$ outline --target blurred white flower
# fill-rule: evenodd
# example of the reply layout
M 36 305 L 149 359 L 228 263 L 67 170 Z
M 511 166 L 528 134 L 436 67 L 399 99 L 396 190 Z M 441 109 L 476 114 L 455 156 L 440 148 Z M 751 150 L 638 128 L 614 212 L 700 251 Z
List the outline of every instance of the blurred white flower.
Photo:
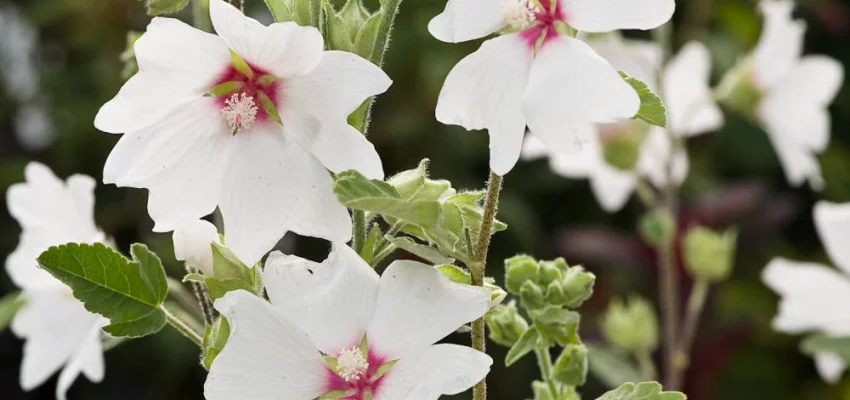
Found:
M 213 264 L 212 243 L 221 244 L 220 238 L 216 226 L 209 222 L 204 220 L 197 220 L 192 222 L 182 225 L 175 229 L 172 236 L 175 258 L 180 261 L 184 261 L 188 265 L 198 269 L 204 274 L 208 276 L 213 276 Z
M 511 170 L 519 158 L 526 127 L 555 153 L 575 154 L 591 136 L 594 123 L 608 123 L 633 117 L 639 109 L 640 101 L 636 93 L 611 65 L 584 42 L 563 33 L 571 29 L 586 32 L 607 32 L 619 29 L 652 29 L 668 21 L 675 9 L 674 0 L 544 0 L 539 2 L 523 0 L 449 0 L 444 12 L 430 21 L 429 30 L 434 37 L 445 42 L 460 42 L 481 38 L 506 28 L 515 32 L 496 37 L 485 42 L 480 49 L 460 61 L 448 75 L 438 100 L 436 118 L 443 123 L 460 125 L 467 129 L 488 129 L 490 137 L 490 164 L 493 171 L 502 176 Z
M 342 398 L 385 400 L 433 400 L 444 394 L 455 394 L 467 390 L 486 375 L 492 362 L 490 357 L 469 347 L 450 344 L 433 344 L 464 324 L 482 316 L 489 310 L 490 292 L 484 289 L 451 282 L 433 267 L 412 261 L 394 261 L 381 277 L 347 246 L 338 243 L 325 262 L 319 264 L 293 256 L 272 253 L 266 263 L 264 278 L 270 302 L 243 291 L 230 292 L 214 305 L 230 322 L 231 331 L 228 343 L 212 364 L 205 388 L 205 397 L 210 400 L 250 399 L 255 400 L 312 400 L 330 392 L 343 393 Z M 334 360 L 334 368 L 326 360 Z
M 384 92 L 392 81 L 377 67 L 352 53 L 323 50 L 323 39 L 318 30 L 286 22 L 264 26 L 220 0 L 210 0 L 211 18 L 219 36 L 203 32 L 172 18 L 155 18 L 134 47 L 140 70 L 98 114 L 94 125 L 109 133 L 125 133 L 111 153 L 104 168 L 104 182 L 150 189 L 148 209 L 158 231 L 169 231 L 213 212 L 218 205 L 222 213 L 229 247 L 250 266 L 260 259 L 287 231 L 343 242 L 350 237 L 351 223 L 347 211 L 332 194 L 332 181 L 327 169 L 336 172 L 355 168 L 370 178 L 383 178 L 382 164 L 374 148 L 363 135 L 347 123 L 347 118 L 367 97 Z
M 770 262 L 763 272 L 762 281 L 780 295 L 779 311 L 773 321 L 774 329 L 791 334 L 807 332 L 816 332 L 832 336 L 850 336 L 850 248 L 847 244 L 850 239 L 850 203 L 836 204 L 821 201 L 814 208 L 814 221 L 823 244 L 831 259 L 839 269 L 830 268 L 820 264 L 791 261 L 783 258 L 776 258 Z M 816 365 L 822 377 L 829 382 L 836 382 L 844 372 L 847 364 L 835 353 L 816 353 L 815 358 Z
M 23 390 L 30 390 L 42 384 L 58 370 L 62 369 L 56 389 L 57 399 L 64 400 L 66 391 L 81 373 L 94 382 L 101 381 L 105 372 L 101 342 L 101 328 L 107 324 L 107 320 L 86 310 L 81 302 L 73 297 L 70 288 L 37 266 L 36 258 L 51 246 L 70 242 L 87 243 L 102 242 L 105 235 L 96 228 L 93 215 L 95 181 L 86 175 L 75 175 L 62 182 L 44 165 L 32 162 L 25 167 L 26 183 L 12 185 L 6 194 L 9 211 L 23 228 L 19 245 L 6 261 L 6 270 L 13 282 L 22 289 L 25 305 L 14 317 L 11 328 L 14 333 L 25 340 L 20 382 Z
M 670 134 L 664 128 L 653 127 L 637 119 L 605 124 L 596 124 L 581 153 L 575 154 L 560 154 L 547 150 L 546 146 L 534 137 L 526 138 L 522 156 L 528 160 L 548 155 L 553 172 L 568 178 L 588 178 L 593 192 L 603 209 L 609 212 L 617 211 L 625 205 L 634 190 L 640 177 L 645 177 L 656 187 L 663 187 L 667 181 L 667 164 L 672 152 Z M 688 137 L 718 129 L 724 121 L 722 113 L 712 98 L 709 85 L 711 64 L 710 53 L 700 42 L 689 42 L 669 62 L 663 72 L 663 98 L 667 109 L 668 125 L 672 134 L 679 137 Z M 650 42 L 623 39 L 616 34 L 588 41 L 596 51 L 611 61 L 613 67 L 645 82 L 652 90 L 657 90 L 656 75 L 660 62 L 660 53 L 656 45 Z M 614 167 L 605 157 L 606 146 L 612 146 L 615 141 L 634 147 L 634 160 L 627 166 Z M 689 168 L 687 153 L 681 149 L 673 155 L 672 175 L 676 183 L 684 182 Z

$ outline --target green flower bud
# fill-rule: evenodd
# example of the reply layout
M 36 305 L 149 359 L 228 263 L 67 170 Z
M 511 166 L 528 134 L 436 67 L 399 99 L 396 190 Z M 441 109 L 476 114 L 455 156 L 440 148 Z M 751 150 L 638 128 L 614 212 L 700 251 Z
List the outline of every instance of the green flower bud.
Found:
M 542 261 L 539 263 L 540 267 L 539 274 L 539 283 L 544 286 L 548 286 L 551 282 L 560 281 L 563 276 L 564 272 L 566 272 L 569 267 L 563 258 L 559 258 L 553 261 Z
M 497 343 L 507 347 L 513 346 L 522 334 L 527 330 L 529 326 L 525 319 L 519 314 L 514 301 L 510 301 L 507 305 L 498 305 L 493 308 L 485 315 L 485 319 L 490 329 L 490 339 Z
M 580 266 L 576 266 L 569 269 L 563 279 L 562 284 L 563 291 L 566 298 L 564 304 L 566 307 L 574 309 L 577 308 L 592 296 L 595 282 L 595 274 L 586 271 Z
M 571 343 L 579 343 L 578 333 L 577 332 L 580 320 L 580 315 L 576 312 L 557 307 L 548 306 L 542 309 L 530 312 L 535 326 L 544 338 L 551 342 L 556 342 L 562 346 Z
M 535 283 L 539 281 L 539 275 L 540 267 L 537 261 L 532 257 L 525 255 L 519 255 L 506 260 L 505 261 L 506 278 L 505 285 L 508 292 L 516 295 L 520 293 L 521 287 L 528 281 Z
M 545 295 L 545 300 L 548 304 L 553 305 L 563 305 L 568 300 L 564 292 L 561 282 L 551 282 L 547 287 Z
M 582 344 L 568 344 L 553 365 L 552 374 L 552 378 L 556 381 L 568 386 L 582 386 L 585 382 L 588 370 L 588 349 Z
M 542 381 L 535 381 L 531 383 L 534 395 L 534 400 L 559 400 L 554 397 L 547 383 Z
M 539 309 L 545 307 L 544 293 L 541 287 L 534 282 L 529 280 L 522 284 L 519 293 L 520 298 L 524 307 L 530 310 Z
M 451 187 L 451 182 L 444 180 L 434 180 L 428 179 L 428 171 L 429 159 L 426 158 L 421 161 L 417 168 L 401 172 L 386 181 L 395 188 L 404 199 L 429 200 L 440 200 L 447 196 L 453 195 L 454 191 Z
M 720 101 L 728 107 L 744 116 L 753 117 L 758 106 L 761 102 L 765 94 L 763 90 L 757 87 L 752 78 L 752 72 L 753 68 L 751 59 L 745 59 L 739 63 L 725 74 L 717 90 L 717 95 Z
M 630 122 L 604 125 L 610 129 L 603 133 L 603 157 L 608 164 L 620 170 L 627 171 L 633 170 L 640 156 L 643 143 L 648 131 L 648 126 L 644 123 L 636 121 L 628 121 Z
M 640 219 L 638 229 L 643 240 L 648 244 L 658 247 L 665 243 L 670 241 L 675 231 L 674 221 L 669 212 L 662 210 L 653 210 L 643 215 Z
M 684 240 L 684 247 L 685 265 L 692 276 L 699 279 L 704 279 L 710 282 L 716 282 L 726 279 L 731 273 L 736 249 L 737 231 L 729 230 L 721 234 L 707 228 L 697 226 L 688 231 Z
M 624 302 L 618 299 L 614 299 L 603 317 L 601 326 L 603 335 L 612 344 L 624 350 L 631 352 L 651 352 L 658 346 L 658 323 L 655 311 L 650 303 L 643 298 L 635 296 Z

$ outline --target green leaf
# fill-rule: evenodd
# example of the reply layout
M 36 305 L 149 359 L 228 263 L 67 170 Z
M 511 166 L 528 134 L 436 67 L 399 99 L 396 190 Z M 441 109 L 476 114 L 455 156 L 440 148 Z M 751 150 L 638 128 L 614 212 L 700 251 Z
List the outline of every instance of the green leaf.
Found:
M 596 400 L 683 400 L 687 398 L 683 393 L 677 392 L 663 392 L 661 384 L 657 382 L 651 382 L 633 383 L 629 382 L 624 384 L 619 387 L 604 394 Z
M 20 292 L 13 292 L 0 299 L 0 331 L 4 330 L 11 322 L 17 313 L 26 303 L 25 299 Z
M 667 127 L 667 122 L 666 109 L 661 98 L 650 89 L 647 84 L 635 78 L 631 77 L 624 72 L 620 71 L 620 75 L 635 89 L 640 99 L 640 108 L 637 114 L 634 118 L 640 119 L 652 125 L 663 127 Z
M 375 256 L 375 252 L 378 244 L 384 236 L 379 225 L 377 224 L 372 224 L 369 229 L 363 247 L 360 252 L 360 255 L 370 266 Z
M 206 285 L 209 291 L 210 298 L 214 301 L 222 297 L 227 293 L 231 291 L 242 290 L 248 291 L 256 294 L 255 289 L 251 284 L 246 281 L 235 279 L 228 279 L 220 280 L 213 278 L 208 278 L 206 281 Z
M 592 374 L 604 384 L 608 387 L 613 388 L 617 387 L 627 382 L 635 382 L 644 379 L 632 359 L 623 353 L 612 348 L 592 345 L 587 345 L 589 352 L 589 369 Z
M 189 0 L 147 0 L 146 2 L 147 14 L 151 16 L 156 16 L 175 13 L 180 11 L 189 4 Z
M 384 15 L 383 10 L 380 10 L 372 15 L 363 25 L 359 32 L 358 32 L 354 42 L 356 53 L 368 60 L 372 59 L 375 51 L 376 43 Z
M 509 350 L 506 356 L 505 362 L 506 366 L 510 366 L 527 354 L 533 351 L 539 344 L 540 335 L 536 328 L 530 328 L 524 332 L 513 346 Z
M 448 264 L 440 265 L 436 267 L 439 271 L 451 281 L 457 283 L 471 285 L 471 275 L 465 270 L 461 268 L 454 265 Z
M 825 352 L 834 354 L 840 357 L 846 362 L 850 362 L 850 336 L 833 337 L 821 334 L 814 334 L 806 337 L 801 343 L 800 347 L 802 352 L 809 355 L 813 355 L 817 353 Z
M 454 259 L 446 256 L 437 249 L 433 247 L 415 242 L 415 241 L 407 237 L 398 237 L 386 236 L 386 239 L 391 242 L 394 246 L 411 253 L 434 264 L 450 264 L 454 262 Z
M 428 227 L 438 223 L 440 215 L 440 203 L 433 200 L 403 200 L 397 190 L 385 182 L 378 180 L 369 180 L 357 171 L 351 170 L 338 174 L 334 186 L 334 192 L 342 203 L 349 208 L 379 214 L 383 216 L 398 219 L 410 224 Z
M 230 335 L 230 328 L 226 319 L 220 316 L 211 326 L 207 326 L 204 338 L 203 349 L 203 353 L 201 359 L 203 367 L 208 370 L 216 357 L 223 349 Z
M 51 247 L 39 256 L 38 261 L 41 266 L 59 280 L 70 286 L 75 297 L 83 302 L 88 310 L 110 319 L 111 323 L 103 330 L 117 337 L 140 337 L 158 332 L 166 323 L 165 313 L 160 308 L 167 295 L 167 284 L 165 272 L 159 258 L 144 245 L 135 243 L 131 248 L 132 262 L 116 251 L 100 243 L 94 245 L 69 243 L 64 245 Z

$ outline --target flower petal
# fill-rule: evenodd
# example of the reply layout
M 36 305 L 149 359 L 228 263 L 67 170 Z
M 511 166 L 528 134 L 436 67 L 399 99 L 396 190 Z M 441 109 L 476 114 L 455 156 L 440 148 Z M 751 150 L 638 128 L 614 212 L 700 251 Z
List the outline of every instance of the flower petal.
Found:
M 172 238 L 175 258 L 180 261 L 184 261 L 189 265 L 198 269 L 208 276 L 213 276 L 213 257 L 211 244 L 214 243 L 220 244 L 220 238 L 216 226 L 209 222 L 204 220 L 197 220 L 181 226 L 174 230 Z
M 226 345 L 213 362 L 204 387 L 204 395 L 207 400 L 227 400 L 240 399 L 263 400 L 277 400 L 285 395 L 287 399 L 307 400 L 316 398 L 325 393 L 326 374 L 328 370 L 318 351 L 305 333 L 281 317 L 271 304 L 245 291 L 239 290 L 227 294 L 215 303 L 215 307 L 226 317 L 230 327 L 230 335 Z
M 758 86 L 764 89 L 770 88 L 791 70 L 800 58 L 803 50 L 803 38 L 806 28 L 805 22 L 792 19 L 794 4 L 793 0 L 765 0 L 760 3 L 760 8 L 765 17 L 761 36 L 753 53 L 753 78 Z
M 328 258 L 320 264 L 299 257 L 273 252 L 266 261 L 264 272 L 264 281 L 270 301 L 285 319 L 306 333 L 323 353 L 334 356 L 342 349 L 359 345 L 373 315 L 378 292 L 379 276 L 356 252 L 344 244 L 335 244 Z
M 419 400 L 436 400 L 442 395 L 451 395 L 458 394 L 468 389 L 483 379 L 489 371 L 493 361 L 488 355 L 468 347 L 451 344 L 437 344 L 426 348 L 403 358 L 390 369 L 385 378 L 381 383 L 375 396 L 375 400 L 392 400 L 396 399 Z
M 652 90 L 656 91 L 656 75 L 661 63 L 661 50 L 657 43 L 645 40 L 637 40 L 625 39 L 618 33 L 612 33 L 599 37 L 591 38 L 586 41 L 594 51 L 609 62 L 614 68 L 646 83 Z
M 847 245 L 850 240 L 850 203 L 840 204 L 823 201 L 819 201 L 815 206 L 813 210 L 814 221 L 819 235 L 824 246 L 831 259 L 836 265 L 850 275 L 850 246 Z
M 249 132 L 234 135 L 234 152 L 225 178 L 224 191 L 219 206 L 223 216 L 228 247 L 247 265 L 252 266 L 282 238 L 288 230 L 303 235 L 323 238 L 334 242 L 346 242 L 351 236 L 351 222 L 347 209 L 339 203 L 332 191 L 333 182 L 330 175 L 313 156 L 294 142 L 287 142 L 279 129 L 270 125 L 263 127 L 256 127 Z
M 554 152 L 570 154 L 580 150 L 583 142 L 587 142 L 594 129 L 590 123 L 605 123 L 630 118 L 637 113 L 640 103 L 637 93 L 610 64 L 594 52 L 585 42 L 572 38 L 559 36 L 549 40 L 542 46 L 533 62 L 527 87 L 523 96 L 523 106 L 529 129 Z
M 850 335 L 850 321 L 840 309 L 850 301 L 850 280 L 838 271 L 817 264 L 796 262 L 780 258 L 774 258 L 763 271 L 762 279 L 764 283 L 778 293 L 781 297 L 778 314 L 773 321 L 774 328 L 787 333 L 797 333 L 809 331 L 821 331 L 831 335 Z
M 602 162 L 594 171 L 590 180 L 591 188 L 596 198 L 604 210 L 608 212 L 615 212 L 621 209 L 629 199 L 635 187 L 636 181 L 636 177 L 634 173 L 630 171 L 624 171 L 617 169 Z
M 102 106 L 95 119 L 95 126 L 100 130 L 111 133 L 120 133 L 138 130 L 151 125 L 186 100 L 203 95 L 231 63 L 227 46 L 219 37 L 196 29 L 178 20 L 169 18 L 154 18 L 143 35 L 135 42 L 135 52 L 140 71 L 125 84 L 114 98 Z
M 711 56 L 709 50 L 701 43 L 693 41 L 686 44 L 668 64 L 663 73 L 664 89 L 664 99 L 668 114 L 669 122 L 669 127 L 674 134 L 686 136 L 692 136 L 718 129 L 723 125 L 724 117 L 720 109 L 713 99 L 711 90 L 709 86 L 711 74 Z
M 834 384 L 839 381 L 847 366 L 842 357 L 834 353 L 821 352 L 814 355 L 815 363 L 817 369 L 820 375 L 826 382 Z
M 646 176 L 655 187 L 660 188 L 666 186 L 668 179 L 667 163 L 671 152 L 671 139 L 668 133 L 665 129 L 657 127 L 652 127 L 649 132 L 642 146 L 640 156 L 636 168 L 639 173 Z M 672 176 L 676 183 L 681 184 L 687 177 L 689 170 L 689 159 L 686 151 L 680 150 L 673 155 Z
M 324 41 L 319 31 L 313 27 L 302 27 L 293 22 L 275 23 L 267 27 L 247 16 L 230 4 L 221 0 L 210 0 L 210 14 L 213 26 L 218 34 L 234 52 L 249 62 L 271 72 L 281 79 L 304 75 L 314 69 L 321 59 L 324 47 Z
M 72 357 L 60 374 L 56 388 L 56 396 L 58 400 L 66 400 L 66 393 L 81 372 L 93 382 L 98 382 L 102 381 L 104 374 L 104 357 L 101 342 L 101 329 L 106 323 L 105 319 L 98 324 L 92 326 L 85 341 Z
M 148 203 L 148 211 L 155 223 L 154 231 L 159 232 L 171 231 L 182 225 L 191 223 L 213 212 L 219 200 L 223 177 L 232 153 L 233 135 L 218 112 L 214 99 L 200 97 L 183 105 L 158 122 L 143 130 L 126 134 L 121 138 L 107 159 L 104 168 L 104 182 L 126 187 L 149 188 L 150 192 Z
M 490 293 L 485 289 L 451 282 L 436 269 L 426 264 L 406 260 L 393 262 L 386 270 L 381 277 L 375 313 L 367 333 L 370 349 L 374 349 L 378 355 L 390 360 L 400 359 L 421 350 L 443 338 L 464 324 L 483 316 L 489 309 Z
M 469 130 L 488 129 L 490 138 L 490 166 L 496 174 L 503 175 L 510 171 L 519 159 L 526 124 L 521 105 L 521 97 L 527 82 L 533 55 L 532 51 L 518 34 L 510 34 L 491 39 L 483 43 L 479 50 L 462 59 L 448 75 L 441 91 L 436 109 L 436 117 L 441 123 L 459 125 Z
M 630 0 L 560 0 L 566 21 L 572 27 L 580 31 L 591 32 L 607 32 L 616 30 L 631 29 L 649 30 L 657 27 L 669 21 L 675 11 L 675 2 L 671 0 L 644 0 L 640 1 Z
M 443 42 L 456 43 L 485 37 L 502 29 L 506 25 L 503 19 L 503 11 L 504 3 L 499 0 L 449 0 L 443 12 L 432 19 L 427 27 L 432 36 Z
M 316 69 L 304 76 L 285 81 L 281 90 L 282 116 L 285 133 L 294 138 L 333 172 L 355 169 L 372 179 L 383 179 L 383 170 L 380 159 L 372 144 L 359 132 L 347 124 L 347 117 L 370 97 L 385 92 L 392 82 L 382 70 L 363 58 L 348 52 L 326 51 Z
M 812 188 L 819 190 L 823 187 L 823 179 L 820 166 L 817 157 L 812 151 L 780 134 L 771 134 L 772 130 L 768 130 L 768 137 L 774 148 L 790 185 L 795 186 L 799 186 L 808 181 Z

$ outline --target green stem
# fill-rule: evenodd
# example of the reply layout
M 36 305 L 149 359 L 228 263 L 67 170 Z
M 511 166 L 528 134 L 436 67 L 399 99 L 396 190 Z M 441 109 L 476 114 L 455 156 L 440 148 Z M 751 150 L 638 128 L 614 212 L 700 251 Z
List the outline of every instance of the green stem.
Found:
M 180 281 L 170 278 L 167 279 L 168 292 L 180 306 L 191 311 L 192 315 L 200 316 L 204 314 L 203 306 L 199 301 L 199 299 L 184 286 Z
M 647 380 L 657 380 L 657 370 L 651 355 L 649 351 L 638 351 L 634 353 L 637 360 L 642 379 Z
M 550 353 L 548 348 L 540 348 L 538 347 L 534 349 L 538 364 L 543 381 L 547 383 L 551 395 L 553 399 L 560 399 L 559 392 L 551 378 L 552 362 Z
M 165 313 L 168 324 L 170 325 L 185 337 L 189 339 L 200 348 L 203 348 L 203 335 L 191 325 L 198 325 L 184 319 L 185 315 L 180 315 L 176 310 L 169 310 L 169 308 L 164 305 L 160 308 Z
M 360 253 L 362 250 L 366 240 L 367 230 L 367 224 L 364 211 L 358 210 L 352 210 L 352 227 L 353 231 L 352 246 L 355 252 Z
M 697 279 L 694 283 L 689 296 L 685 317 L 682 338 L 683 339 L 679 341 L 675 356 L 675 361 L 673 374 L 670 380 L 670 390 L 678 390 L 683 383 L 683 377 L 690 363 L 689 356 L 696 334 L 699 323 L 706 301 L 709 289 L 709 283 L 704 279 Z
M 192 9 L 193 13 L 193 25 L 197 28 L 203 31 L 207 32 L 211 32 L 212 28 L 209 11 L 209 0 L 194 0 Z

